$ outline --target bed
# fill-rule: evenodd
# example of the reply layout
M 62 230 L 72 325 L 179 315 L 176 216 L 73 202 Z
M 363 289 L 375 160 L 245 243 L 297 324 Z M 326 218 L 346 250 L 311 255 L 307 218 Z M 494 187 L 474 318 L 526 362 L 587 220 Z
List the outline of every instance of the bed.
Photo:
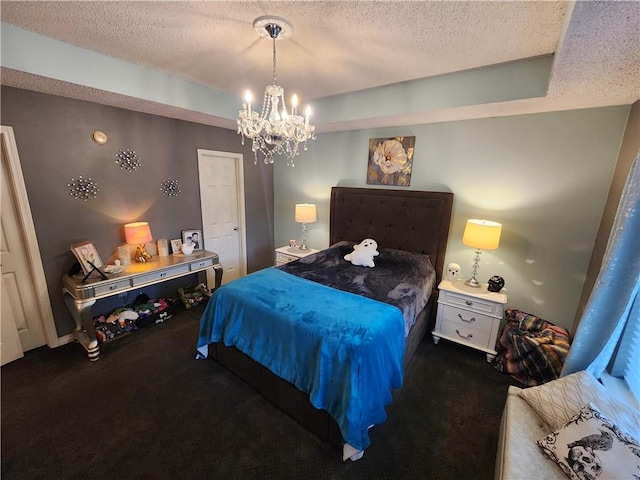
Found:
M 202 315 L 198 352 L 217 361 L 258 390 L 262 395 L 320 437 L 343 449 L 343 458 L 357 459 L 369 444 L 368 427 L 386 421 L 385 406 L 391 402 L 393 390 L 401 387 L 405 368 L 434 319 L 437 299 L 436 287 L 442 274 L 453 200 L 453 193 L 332 187 L 330 207 L 330 248 L 283 266 L 264 269 L 230 283 L 215 292 Z M 375 268 L 355 267 L 360 272 L 369 271 L 383 278 L 388 259 L 398 257 L 406 258 L 427 256 L 432 275 L 425 274 L 423 303 L 408 305 L 404 302 L 408 288 L 383 293 L 390 298 L 383 303 L 373 295 L 359 295 L 348 287 L 330 284 L 351 267 L 341 257 L 364 238 L 376 239 L 379 253 Z M 314 278 L 314 263 L 330 273 L 324 280 Z

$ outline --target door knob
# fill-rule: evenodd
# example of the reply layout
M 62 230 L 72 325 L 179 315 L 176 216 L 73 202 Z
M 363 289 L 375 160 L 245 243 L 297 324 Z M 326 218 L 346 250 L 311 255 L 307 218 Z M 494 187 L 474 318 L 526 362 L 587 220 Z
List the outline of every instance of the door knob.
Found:
M 237 225 L 235 228 L 234 226 L 234 231 L 238 231 L 239 229 L 239 228 Z

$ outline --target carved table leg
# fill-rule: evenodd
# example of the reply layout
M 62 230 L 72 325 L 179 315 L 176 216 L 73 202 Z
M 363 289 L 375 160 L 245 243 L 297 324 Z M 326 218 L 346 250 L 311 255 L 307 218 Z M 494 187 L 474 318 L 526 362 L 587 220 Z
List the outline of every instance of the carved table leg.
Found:
M 87 352 L 90 361 L 95 361 L 99 359 L 100 355 L 99 345 L 96 336 L 91 308 L 95 304 L 96 300 L 74 300 L 72 296 L 65 292 L 64 297 L 67 307 L 76 323 L 74 332 L 74 336 Z
M 495 354 L 491 354 L 487 353 L 486 355 L 486 359 L 488 363 L 490 363 L 494 361 L 496 355 Z
M 437 345 L 440 339 L 440 337 L 435 335 L 432 335 L 434 344 L 436 344 Z

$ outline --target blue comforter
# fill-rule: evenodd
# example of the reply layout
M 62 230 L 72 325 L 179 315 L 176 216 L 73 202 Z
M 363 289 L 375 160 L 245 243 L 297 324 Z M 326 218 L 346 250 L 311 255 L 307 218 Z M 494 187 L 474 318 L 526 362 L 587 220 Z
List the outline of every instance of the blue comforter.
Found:
M 198 349 L 201 355 L 206 356 L 208 343 L 219 342 L 233 346 L 309 395 L 311 403 L 317 408 L 324 409 L 336 420 L 345 441 L 358 450 L 364 450 L 369 444 L 368 427 L 386 421 L 385 406 L 392 402 L 392 389 L 402 387 L 405 332 L 402 313 L 397 307 L 331 288 L 315 282 L 289 274 L 275 268 L 266 268 L 218 288 L 209 301 L 201 319 Z

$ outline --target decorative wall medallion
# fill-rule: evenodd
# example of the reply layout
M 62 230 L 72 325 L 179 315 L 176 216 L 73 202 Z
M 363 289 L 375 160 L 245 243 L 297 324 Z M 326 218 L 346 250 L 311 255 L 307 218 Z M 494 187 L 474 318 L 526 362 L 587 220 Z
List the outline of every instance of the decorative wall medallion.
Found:
M 72 178 L 70 183 L 68 183 L 69 191 L 69 195 L 77 199 L 81 200 L 86 201 L 91 198 L 96 198 L 99 191 L 100 191 L 96 183 L 91 178 L 85 179 L 80 175 L 77 180 Z
M 107 141 L 107 136 L 104 132 L 100 131 L 95 131 L 92 133 L 92 137 L 95 142 L 101 145 L 106 143 Z
M 175 180 L 170 179 L 172 178 L 168 178 L 163 180 L 161 184 L 160 190 L 166 195 L 170 197 L 177 197 L 181 193 L 179 181 Z
M 116 163 L 119 164 L 121 169 L 125 169 L 128 171 L 135 171 L 142 165 L 140 159 L 136 154 L 136 152 L 128 149 L 119 151 L 116 155 Z

